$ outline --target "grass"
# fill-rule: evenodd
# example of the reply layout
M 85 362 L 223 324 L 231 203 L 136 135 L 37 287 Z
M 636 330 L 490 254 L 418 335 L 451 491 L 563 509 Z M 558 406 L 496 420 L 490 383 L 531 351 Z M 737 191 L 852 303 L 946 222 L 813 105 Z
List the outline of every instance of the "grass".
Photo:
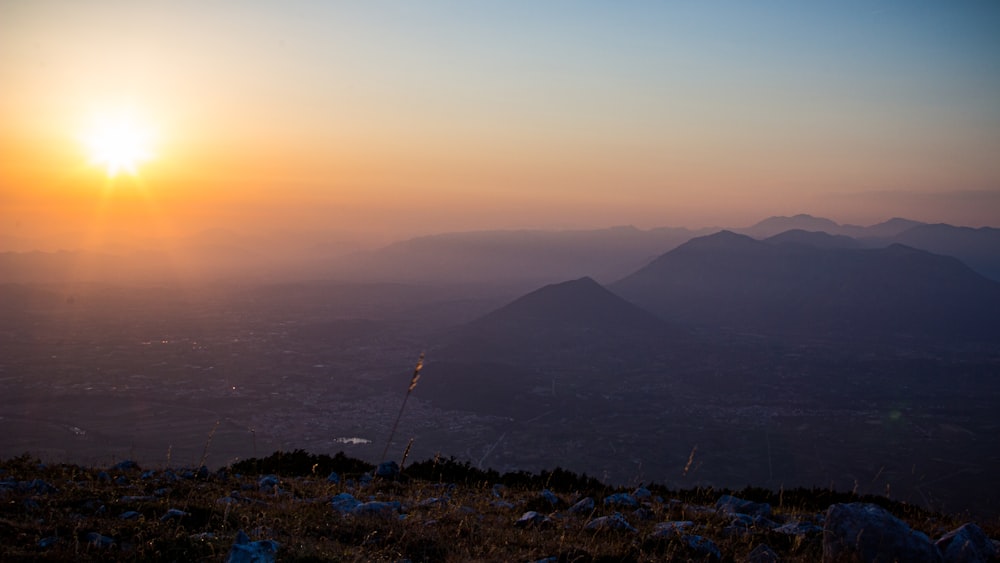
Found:
M 694 520 L 697 534 L 709 538 L 720 548 L 724 560 L 740 560 L 759 544 L 766 543 L 786 561 L 813 561 L 822 558 L 821 533 L 788 536 L 762 527 L 738 534 L 730 526 L 730 520 L 710 508 L 724 491 L 709 489 L 672 491 L 650 484 L 654 499 L 644 503 L 644 520 L 629 509 L 605 507 L 600 500 L 618 490 L 562 468 L 536 474 L 487 472 L 451 458 L 412 463 L 397 480 L 374 480 L 362 485 L 373 465 L 339 454 L 333 457 L 298 451 L 276 453 L 266 458 L 247 460 L 213 473 L 204 468 L 145 471 L 141 468 L 99 469 L 66 464 L 45 465 L 27 455 L 0 462 L 0 561 L 223 561 L 238 530 L 244 530 L 253 540 L 270 539 L 280 543 L 278 561 L 532 561 L 554 556 L 559 561 L 624 561 L 703 560 L 677 537 L 657 539 L 652 535 L 657 522 Z M 790 490 L 777 493 L 760 488 L 734 492 L 744 499 L 770 503 L 776 521 L 814 521 L 832 502 L 877 502 L 933 539 L 963 523 L 953 516 L 934 514 L 885 499 L 819 490 Z M 342 515 L 331 507 L 330 498 L 346 491 L 361 500 L 399 501 L 404 515 L 361 517 Z M 593 519 L 619 510 L 638 531 L 590 532 L 584 526 Z M 548 525 L 518 527 L 513 524 L 528 509 L 551 516 Z M 585 495 L 598 501 L 593 512 L 574 516 L 566 508 Z M 259 486 L 261 475 L 277 475 L 278 487 Z M 556 506 L 541 497 L 541 489 L 549 489 L 559 497 Z M 96 546 L 93 533 L 111 539 L 110 547 Z M 994 538 L 1000 531 L 996 525 L 982 527 Z M 326 480 L 331 471 L 339 473 L 339 484 Z M 182 510 L 184 515 L 165 518 L 170 509 Z M 129 512 L 139 513 L 133 520 L 121 518 Z

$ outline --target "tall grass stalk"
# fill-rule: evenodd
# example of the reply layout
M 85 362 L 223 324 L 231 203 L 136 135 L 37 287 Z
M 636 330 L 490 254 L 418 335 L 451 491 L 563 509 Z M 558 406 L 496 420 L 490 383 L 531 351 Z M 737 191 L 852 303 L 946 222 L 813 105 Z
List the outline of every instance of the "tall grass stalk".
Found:
M 408 398 L 415 388 L 420 378 L 420 374 L 423 367 L 424 359 L 424 353 L 421 353 L 416 364 L 411 380 L 397 416 L 391 429 L 391 431 L 380 459 L 380 463 L 384 462 L 401 418 L 405 409 Z

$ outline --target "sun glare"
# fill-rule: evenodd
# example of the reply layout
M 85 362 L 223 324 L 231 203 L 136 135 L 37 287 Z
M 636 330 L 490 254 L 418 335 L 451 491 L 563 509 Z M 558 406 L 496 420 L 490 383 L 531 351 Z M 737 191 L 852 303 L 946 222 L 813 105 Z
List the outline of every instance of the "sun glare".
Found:
M 150 130 L 131 114 L 124 113 L 112 116 L 105 116 L 95 120 L 83 138 L 92 164 L 103 166 L 109 178 L 113 178 L 123 172 L 133 175 L 137 174 L 138 166 L 152 158 L 151 143 L 152 138 Z

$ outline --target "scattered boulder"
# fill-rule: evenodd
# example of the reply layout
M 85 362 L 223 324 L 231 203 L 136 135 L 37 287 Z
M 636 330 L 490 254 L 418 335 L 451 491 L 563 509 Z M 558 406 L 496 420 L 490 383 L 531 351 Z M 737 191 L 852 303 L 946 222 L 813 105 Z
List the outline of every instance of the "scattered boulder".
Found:
M 244 531 L 240 530 L 236 536 L 226 559 L 226 563 L 274 563 L 276 559 L 276 554 L 280 546 L 277 542 L 271 540 L 251 541 Z
M 638 530 L 626 521 L 622 515 L 616 513 L 612 515 L 596 518 L 586 524 L 585 529 L 592 531 L 618 531 L 637 532 Z
M 596 502 L 590 497 L 585 497 L 576 503 L 568 509 L 571 514 L 588 514 L 594 511 Z
M 550 518 L 535 511 L 527 511 L 514 524 L 514 526 L 522 528 L 533 527 L 546 526 L 552 523 Z
M 343 514 L 347 514 L 362 503 L 349 493 L 341 493 L 333 497 L 331 503 L 334 509 Z
M 972 523 L 967 523 L 939 538 L 935 544 L 946 563 L 975 563 L 996 561 L 1000 556 L 995 545 L 977 525 Z
M 811 523 L 798 521 L 791 521 L 775 528 L 774 531 L 780 533 L 793 536 L 802 536 L 822 533 L 823 528 L 817 525 Z
M 400 471 L 399 465 L 394 461 L 387 461 L 379 464 L 375 471 L 375 476 L 379 478 L 390 479 L 395 479 L 399 477 Z
M 638 508 L 639 503 L 633 495 L 626 493 L 616 493 L 605 497 L 603 502 L 605 506 L 612 506 L 632 508 Z
M 111 470 L 117 471 L 121 471 L 138 470 L 139 468 L 138 464 L 134 461 L 130 460 L 124 460 L 111 467 Z
M 723 558 L 720 550 L 714 542 L 700 535 L 684 535 L 681 539 L 691 556 L 700 560 L 719 561 Z
M 161 522 L 164 522 L 175 519 L 179 520 L 189 515 L 189 513 L 178 509 L 170 508 L 160 519 Z
M 131 503 L 146 502 L 155 501 L 157 497 L 150 495 L 146 495 L 138 496 L 128 495 L 120 498 L 119 502 L 125 504 Z
M 340 476 L 335 472 L 331 472 L 327 478 L 327 482 L 331 483 L 332 484 L 339 484 L 340 482 Z
M 559 505 L 561 501 L 558 496 L 553 493 L 547 489 L 543 489 L 540 494 L 540 497 L 546 501 L 554 507 Z
M 113 538 L 105 536 L 96 532 L 91 532 L 86 535 L 86 542 L 92 547 L 103 549 L 108 549 L 115 545 L 115 541 Z
M 142 513 L 135 511 L 126 511 L 119 515 L 119 518 L 123 520 L 134 520 L 138 519 L 142 517 Z
M 823 561 L 850 562 L 901 561 L 914 562 L 939 562 L 941 558 L 937 549 L 924 534 L 913 530 L 905 523 L 878 505 L 864 503 L 834 504 L 827 511 L 823 533 Z
M 638 500 L 644 500 L 652 498 L 652 492 L 648 489 L 644 487 L 640 486 L 634 492 L 633 490 L 632 496 Z
M 388 502 L 372 501 L 358 504 L 351 509 L 350 513 L 355 516 L 380 516 L 384 517 L 392 515 L 399 512 L 402 505 L 398 502 Z
M 272 492 L 274 488 L 278 486 L 280 481 L 276 475 L 266 475 L 261 477 L 258 481 L 258 489 L 265 492 Z
M 729 495 L 722 495 L 715 504 L 716 510 L 723 514 L 730 515 L 742 514 L 754 517 L 766 518 L 770 516 L 771 508 L 769 504 L 765 503 L 758 503 L 742 499 Z
M 693 521 L 669 521 L 656 524 L 650 537 L 659 538 L 667 538 L 679 535 L 688 530 L 693 528 L 695 524 Z

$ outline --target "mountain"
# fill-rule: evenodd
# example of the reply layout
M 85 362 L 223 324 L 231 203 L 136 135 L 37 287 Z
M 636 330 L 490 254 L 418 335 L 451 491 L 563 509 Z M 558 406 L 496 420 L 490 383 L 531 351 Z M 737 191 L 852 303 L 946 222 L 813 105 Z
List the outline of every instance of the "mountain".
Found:
M 833 336 L 847 338 L 895 337 L 904 335 L 949 338 L 995 339 L 999 333 L 995 319 L 1000 317 L 1000 285 L 978 274 L 956 259 L 896 244 L 880 249 L 835 248 L 771 243 L 728 232 L 693 239 L 667 253 L 640 270 L 610 286 L 613 291 L 664 318 L 706 327 L 721 327 L 798 336 Z
M 558 381 L 560 388 L 588 385 L 587 377 L 600 381 L 624 366 L 651 365 L 671 355 L 671 349 L 685 341 L 686 333 L 615 295 L 589 277 L 550 285 L 527 294 L 496 310 L 460 327 L 445 337 L 443 345 L 431 351 L 428 369 L 435 374 L 421 381 L 417 394 L 440 406 L 466 410 L 475 410 L 508 416 L 550 408 Z
M 693 231 L 681 228 L 642 230 L 627 226 L 605 229 L 568 231 L 552 231 L 532 230 L 455 232 L 415 238 L 393 244 L 378 250 L 354 255 L 345 265 L 355 278 L 409 282 L 487 283 L 502 285 L 517 285 L 521 290 L 545 284 L 586 276 L 609 281 L 617 279 L 638 268 L 653 258 L 697 235 L 713 231 Z
M 811 232 L 823 232 L 833 235 L 841 235 L 854 238 L 887 239 L 896 236 L 905 231 L 925 224 L 920 222 L 898 217 L 870 226 L 864 226 L 845 224 L 839 224 L 829 219 L 805 214 L 800 214 L 793 216 L 776 216 L 765 219 L 750 227 L 736 230 L 739 234 L 745 234 L 758 239 L 773 237 L 781 233 L 793 230 L 799 230 Z
M 822 248 L 860 248 L 861 244 L 856 240 L 850 237 L 843 235 L 833 235 L 823 232 L 811 232 L 798 229 L 794 229 L 773 236 L 768 238 L 763 241 L 770 244 L 787 245 L 798 245 Z
M 619 355 L 626 351 L 632 352 L 666 338 L 679 336 L 679 331 L 665 322 L 614 294 L 588 276 L 576 280 L 549 285 L 529 293 L 498 309 L 462 327 L 450 340 L 448 356 L 452 358 L 511 360 L 544 356 L 563 357 L 567 354 L 587 357 L 604 358 L 606 354 Z
M 987 227 L 978 228 L 958 227 L 946 224 L 921 224 L 893 236 L 892 242 L 903 244 L 938 254 L 943 254 L 956 257 L 978 272 L 994 280 L 1000 280 L 1000 229 Z
M 738 229 L 740 233 L 756 238 L 767 238 L 789 230 L 820 231 L 832 234 L 840 234 L 842 229 L 839 224 L 829 219 L 817 217 L 806 214 L 799 214 L 791 217 L 785 216 L 776 216 L 765 219 L 748 228 Z
M 926 224 L 924 223 L 903 218 L 896 217 L 875 225 L 863 228 L 860 232 L 854 233 L 847 233 L 853 236 L 861 236 L 875 238 L 888 238 L 896 236 L 908 230 Z

